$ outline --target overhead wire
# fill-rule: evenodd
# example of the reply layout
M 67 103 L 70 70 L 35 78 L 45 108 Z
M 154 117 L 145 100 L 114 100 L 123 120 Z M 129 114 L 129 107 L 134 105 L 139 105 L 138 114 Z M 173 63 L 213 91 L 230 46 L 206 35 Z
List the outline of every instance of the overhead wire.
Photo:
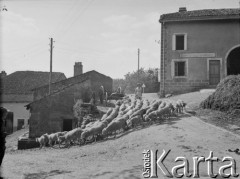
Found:
M 78 9 L 77 8 L 77 3 L 79 2 L 78 0 L 74 0 L 74 2 L 66 12 L 64 15 L 64 21 L 61 17 L 60 20 L 55 26 L 55 28 L 53 28 L 53 33 L 54 33 L 58 30 L 65 26 L 66 21 L 68 21 L 73 17 L 71 17 L 75 12 L 76 10 L 76 13 Z
M 59 39 L 63 39 L 63 37 L 65 37 L 69 30 L 74 24 L 76 21 L 77 20 L 82 16 L 80 15 L 83 15 L 90 6 L 94 1 L 95 0 L 90 0 L 87 2 L 89 3 L 85 5 L 87 6 L 83 6 L 83 7 L 79 12 L 76 17 L 71 20 L 70 25 L 68 25 L 65 29 L 60 35 L 61 35 Z

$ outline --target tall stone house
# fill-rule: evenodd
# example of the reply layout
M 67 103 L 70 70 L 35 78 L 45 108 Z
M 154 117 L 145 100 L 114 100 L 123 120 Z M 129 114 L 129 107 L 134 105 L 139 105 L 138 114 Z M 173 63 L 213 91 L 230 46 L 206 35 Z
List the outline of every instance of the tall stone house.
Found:
M 161 57 L 160 92 L 163 96 L 166 93 L 183 93 L 198 90 L 204 88 L 214 88 L 220 81 L 222 79 L 228 75 L 240 74 L 240 9 L 209 9 L 188 11 L 184 6 L 176 12 L 161 15 L 159 21 L 161 24 Z

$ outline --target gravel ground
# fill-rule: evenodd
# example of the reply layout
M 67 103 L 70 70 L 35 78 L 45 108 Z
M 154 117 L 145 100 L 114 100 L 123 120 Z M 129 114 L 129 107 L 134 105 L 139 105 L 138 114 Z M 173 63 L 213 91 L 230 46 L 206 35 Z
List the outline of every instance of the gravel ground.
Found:
M 33 149 L 17 151 L 12 150 L 8 150 L 4 158 L 2 172 L 4 177 L 9 178 L 25 178 L 29 179 L 34 178 L 65 178 L 101 178 L 105 179 L 110 178 L 142 178 L 142 170 L 143 166 L 142 153 L 144 149 L 158 149 L 161 155 L 163 149 L 172 149 L 169 155 L 164 162 L 169 169 L 173 166 L 179 164 L 174 162 L 175 158 L 179 156 L 184 156 L 189 160 L 190 172 L 192 171 L 192 156 L 203 156 L 208 157 L 210 151 L 213 151 L 215 156 L 221 159 L 225 156 L 231 156 L 236 159 L 240 159 L 238 155 L 227 151 L 229 149 L 235 149 L 239 147 L 239 137 L 227 131 L 206 123 L 193 116 L 183 114 L 146 127 L 140 127 L 118 135 L 116 138 L 112 138 L 83 146 L 73 146 L 68 149 L 64 148 L 59 149 L 57 146 L 53 148 Z M 196 107 L 199 102 L 206 98 L 208 94 L 200 92 L 171 97 L 171 99 L 183 99 L 192 107 Z M 200 174 L 201 178 L 209 178 L 207 172 L 207 163 L 200 164 Z M 214 165 L 214 170 L 216 174 L 222 163 L 217 161 Z M 144 98 L 158 98 L 156 94 L 144 94 Z M 158 170 L 158 178 L 164 178 L 160 170 Z M 239 160 L 236 160 L 238 174 L 239 172 Z M 8 137 L 7 142 L 11 141 L 11 136 Z

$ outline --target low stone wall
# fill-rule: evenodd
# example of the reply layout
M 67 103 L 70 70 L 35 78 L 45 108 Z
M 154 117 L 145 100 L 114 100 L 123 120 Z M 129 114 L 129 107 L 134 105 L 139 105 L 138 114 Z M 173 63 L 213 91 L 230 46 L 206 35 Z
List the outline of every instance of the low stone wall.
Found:
M 193 80 L 179 79 L 176 79 L 172 80 L 166 80 L 165 83 L 165 94 L 180 94 L 190 92 L 196 91 L 204 88 L 208 88 L 209 87 L 209 83 L 208 80 Z M 162 93 L 161 89 L 163 89 L 163 85 L 161 82 L 160 92 L 162 95 L 163 91 Z

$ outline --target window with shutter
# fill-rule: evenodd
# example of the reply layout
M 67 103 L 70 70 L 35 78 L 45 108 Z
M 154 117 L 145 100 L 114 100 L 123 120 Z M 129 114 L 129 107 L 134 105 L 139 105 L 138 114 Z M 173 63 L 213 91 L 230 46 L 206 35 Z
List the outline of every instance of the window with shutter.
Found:
M 172 40 L 172 50 L 187 50 L 187 34 L 185 33 L 181 34 L 174 34 Z
M 185 65 L 186 66 L 184 61 L 180 62 L 175 62 L 174 66 L 175 68 L 175 74 L 174 72 L 175 76 L 186 76 L 185 70 L 186 72 L 185 68 L 186 69 Z

